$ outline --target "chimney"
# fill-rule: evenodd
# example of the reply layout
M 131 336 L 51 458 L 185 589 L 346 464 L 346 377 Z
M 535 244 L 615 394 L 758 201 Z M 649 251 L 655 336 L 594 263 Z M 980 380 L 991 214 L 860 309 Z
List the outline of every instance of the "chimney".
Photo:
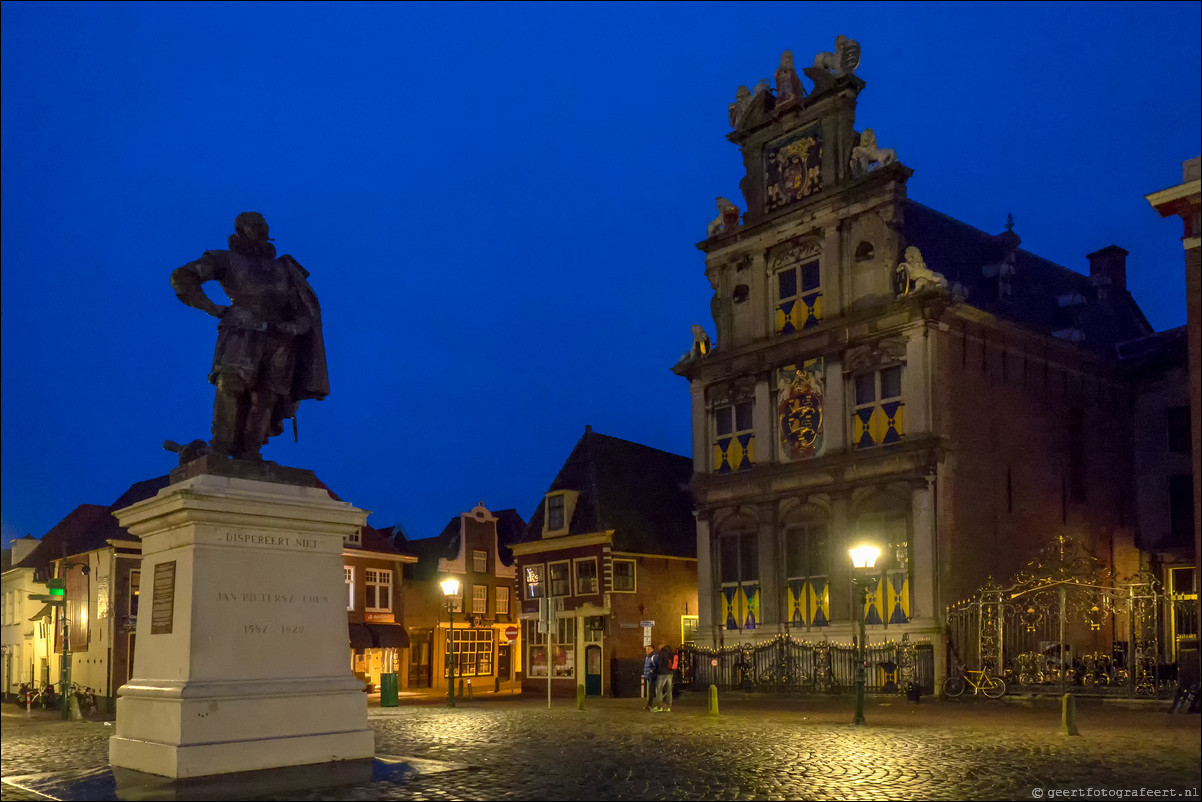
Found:
M 1116 245 L 1111 245 L 1087 255 L 1090 265 L 1090 276 L 1094 285 L 1103 288 L 1107 287 L 1125 291 L 1127 287 L 1126 282 L 1126 257 L 1129 252 Z
M 27 534 L 24 538 L 11 540 L 11 557 L 12 565 L 17 565 L 34 550 L 40 541 Z

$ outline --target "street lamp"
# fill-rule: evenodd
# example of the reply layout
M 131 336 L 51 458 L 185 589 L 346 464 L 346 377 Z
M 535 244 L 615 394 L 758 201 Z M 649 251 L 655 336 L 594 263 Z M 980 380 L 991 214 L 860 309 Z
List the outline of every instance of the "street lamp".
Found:
M 858 618 L 859 628 L 858 651 L 856 671 L 856 706 L 854 724 L 861 725 L 865 723 L 864 712 L 866 678 L 865 633 L 865 607 L 867 595 L 867 583 L 870 571 L 874 568 L 876 560 L 880 554 L 880 548 L 869 544 L 864 544 L 848 549 L 852 562 L 852 583 L 858 591 L 855 596 L 859 611 Z
M 454 694 L 455 671 L 454 664 L 453 631 L 453 597 L 458 596 L 460 584 L 458 580 L 453 578 L 447 578 L 440 583 L 447 603 L 449 618 L 449 624 L 447 654 L 447 662 L 449 670 L 448 695 L 448 707 L 455 707 Z

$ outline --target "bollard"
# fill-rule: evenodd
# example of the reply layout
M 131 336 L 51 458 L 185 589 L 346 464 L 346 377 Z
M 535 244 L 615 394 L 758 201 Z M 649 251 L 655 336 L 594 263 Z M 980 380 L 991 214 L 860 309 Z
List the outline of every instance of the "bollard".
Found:
M 469 699 L 473 698 L 472 682 L 470 678 L 467 681 L 467 696 Z
M 1062 721 L 1060 732 L 1063 735 L 1075 736 L 1079 735 L 1076 720 L 1075 699 L 1071 693 L 1065 693 L 1062 698 Z
M 459 680 L 458 693 L 461 699 L 465 697 L 465 682 L 462 678 Z
M 718 698 L 718 694 L 716 685 L 709 685 L 709 715 L 715 716 L 719 715 Z
M 582 684 L 578 684 L 576 691 L 577 703 L 577 707 L 578 711 L 583 711 L 585 703 L 585 686 Z
M 499 695 L 500 689 L 500 683 L 501 681 L 499 676 L 496 676 L 494 684 L 494 693 Z

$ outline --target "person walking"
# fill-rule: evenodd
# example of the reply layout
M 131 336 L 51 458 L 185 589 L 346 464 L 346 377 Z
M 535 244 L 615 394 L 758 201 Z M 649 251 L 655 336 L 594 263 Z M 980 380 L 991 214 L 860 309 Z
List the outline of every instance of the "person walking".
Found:
M 652 712 L 670 712 L 671 708 L 673 689 L 673 669 L 674 655 L 667 643 L 662 643 L 660 649 L 655 653 L 654 662 L 656 677 L 656 705 Z
M 655 659 L 656 653 L 654 647 L 649 644 L 645 647 L 645 657 L 643 671 L 643 675 L 646 700 L 645 709 L 651 712 L 656 694 L 656 678 Z

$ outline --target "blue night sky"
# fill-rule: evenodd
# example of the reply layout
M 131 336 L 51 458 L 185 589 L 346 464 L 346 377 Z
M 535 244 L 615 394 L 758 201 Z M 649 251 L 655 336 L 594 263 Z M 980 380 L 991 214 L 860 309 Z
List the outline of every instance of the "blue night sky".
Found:
M 207 380 L 216 321 L 178 302 L 167 281 L 171 270 L 225 244 L 239 211 L 262 211 L 279 249 L 302 262 L 321 301 L 332 391 L 328 399 L 301 405 L 299 445 L 287 433 L 264 447 L 265 458 L 312 470 L 341 497 L 374 512 L 368 522 L 427 537 L 479 501 L 529 517 L 587 423 L 600 432 L 691 455 L 689 390 L 669 369 L 691 345 L 690 323 L 713 329 L 700 242 L 720 194 L 740 205 L 741 154 L 725 138 L 735 89 L 772 76 L 786 48 L 802 68 L 843 33 L 862 45 L 857 130 L 867 127 L 910 168 L 909 197 L 993 234 L 1012 212 L 1025 249 L 1085 273 L 1087 253 L 1113 243 L 1128 249 L 1129 288 L 1157 331 L 1185 323 L 1181 221 L 1161 219 L 1142 196 L 1180 182 L 1180 163 L 1200 153 L 1200 3 L 1050 3 L 250 4 L 5 2 L 2 8 L 2 536 L 41 535 L 80 503 L 109 504 L 133 482 L 166 473 L 177 461 L 161 442 L 208 438 L 213 392 Z

